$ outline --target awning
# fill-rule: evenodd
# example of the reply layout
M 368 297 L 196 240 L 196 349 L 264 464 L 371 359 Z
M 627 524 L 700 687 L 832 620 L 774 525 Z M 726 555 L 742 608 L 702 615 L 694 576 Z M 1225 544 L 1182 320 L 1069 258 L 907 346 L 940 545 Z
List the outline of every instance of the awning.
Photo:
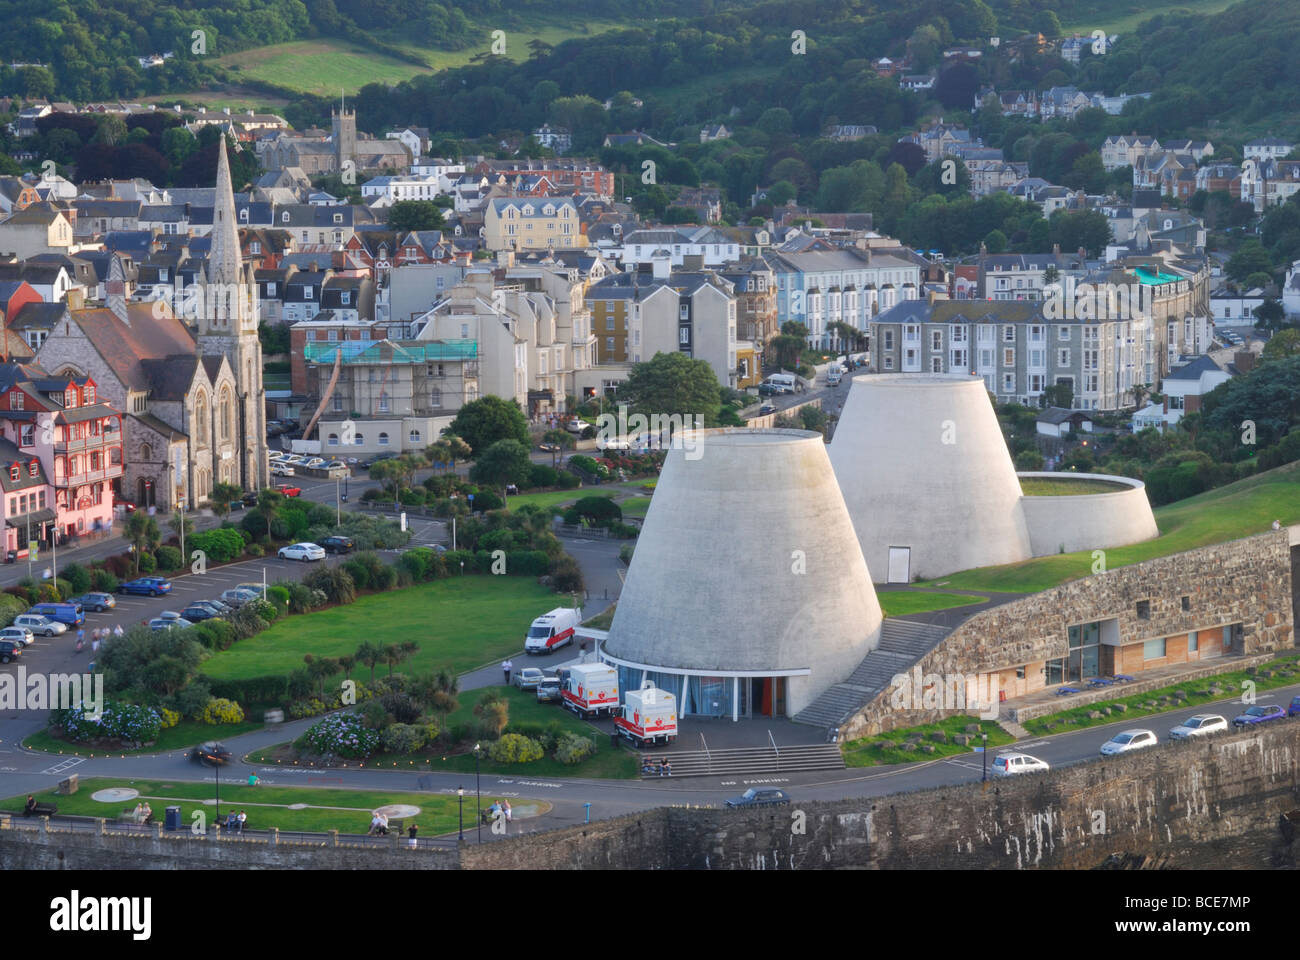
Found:
M 6 520 L 6 526 L 17 529 L 25 529 L 29 522 L 34 526 L 43 523 L 54 521 L 56 517 L 55 511 L 48 508 Z

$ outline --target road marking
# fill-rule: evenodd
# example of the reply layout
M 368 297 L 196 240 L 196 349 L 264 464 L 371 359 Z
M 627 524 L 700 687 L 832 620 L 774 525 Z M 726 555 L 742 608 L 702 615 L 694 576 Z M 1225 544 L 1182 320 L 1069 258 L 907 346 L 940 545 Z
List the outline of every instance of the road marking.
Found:
M 70 758 L 41 771 L 41 775 L 56 775 L 84 762 L 84 758 Z

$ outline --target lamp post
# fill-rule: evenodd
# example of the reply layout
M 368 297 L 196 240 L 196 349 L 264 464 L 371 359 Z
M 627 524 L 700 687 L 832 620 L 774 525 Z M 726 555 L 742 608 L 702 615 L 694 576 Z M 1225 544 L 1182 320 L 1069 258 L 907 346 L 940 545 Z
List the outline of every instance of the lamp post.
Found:
M 458 800 L 459 842 L 463 843 L 463 816 L 464 790 L 464 786 L 459 786 L 457 790 Z
M 336 475 L 336 527 L 341 525 L 341 511 L 340 488 L 340 478 Z
M 982 733 L 983 748 L 983 773 L 982 780 L 987 783 L 987 750 L 988 734 L 986 733 Z
M 478 841 L 481 844 L 481 832 L 482 818 L 480 772 L 479 767 L 481 748 L 481 744 L 476 743 L 474 750 L 475 762 L 477 814 L 476 821 Z
M 185 549 L 185 525 L 186 521 L 185 514 L 185 499 L 181 497 L 177 500 L 178 505 L 179 527 L 180 545 L 182 560 L 183 564 L 187 556 Z

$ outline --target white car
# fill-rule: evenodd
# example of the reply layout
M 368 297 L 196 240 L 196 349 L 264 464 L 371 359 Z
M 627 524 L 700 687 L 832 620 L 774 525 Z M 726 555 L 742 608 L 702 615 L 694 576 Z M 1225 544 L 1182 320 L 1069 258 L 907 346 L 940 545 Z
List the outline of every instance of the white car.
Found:
M 307 462 L 303 465 L 309 468 L 322 468 L 327 463 L 323 458 L 315 457 L 305 461 Z
M 31 645 L 34 641 L 34 636 L 31 630 L 23 627 L 15 627 L 11 626 L 0 630 L 0 641 L 9 641 L 17 643 L 23 646 Z
M 326 464 L 326 468 L 331 469 L 347 468 L 348 464 L 341 460 L 331 460 Z
M 283 458 L 282 462 L 288 465 L 302 465 L 306 458 L 299 454 L 289 454 Z
M 68 628 L 65 624 L 37 614 L 23 614 L 15 617 L 12 626 L 29 629 L 32 633 L 48 637 L 59 635 L 66 632 Z
M 1021 753 L 1013 753 L 996 756 L 992 764 L 994 776 L 1009 776 L 1050 770 L 1050 765 L 1044 761 L 1029 755 Z
M 1170 738 L 1178 740 L 1185 740 L 1229 730 L 1228 721 L 1221 715 L 1193 715 L 1170 730 Z
M 1102 745 L 1099 752 L 1103 756 L 1112 756 L 1150 747 L 1158 743 L 1156 736 L 1152 731 L 1143 729 L 1134 729 L 1121 732 Z
M 278 552 L 278 556 L 283 559 L 299 560 L 305 562 L 323 560 L 326 554 L 324 548 L 312 543 L 298 543 L 281 548 Z
M 271 464 L 270 473 L 275 476 L 294 476 L 295 472 L 293 466 L 284 465 L 279 463 Z
M 593 425 L 578 418 L 574 418 L 566 422 L 565 429 L 572 433 L 579 434 Z
M 193 626 L 192 622 L 180 617 L 160 617 L 149 620 L 149 626 L 151 630 L 156 631 L 160 630 L 181 629 Z

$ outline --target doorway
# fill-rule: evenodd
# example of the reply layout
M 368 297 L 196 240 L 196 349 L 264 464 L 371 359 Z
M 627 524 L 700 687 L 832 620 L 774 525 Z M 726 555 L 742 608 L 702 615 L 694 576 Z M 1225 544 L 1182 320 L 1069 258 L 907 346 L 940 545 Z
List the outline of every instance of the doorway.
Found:
M 896 547 L 890 546 L 888 550 L 888 558 L 887 583 L 892 584 L 905 584 L 910 583 L 910 547 Z

